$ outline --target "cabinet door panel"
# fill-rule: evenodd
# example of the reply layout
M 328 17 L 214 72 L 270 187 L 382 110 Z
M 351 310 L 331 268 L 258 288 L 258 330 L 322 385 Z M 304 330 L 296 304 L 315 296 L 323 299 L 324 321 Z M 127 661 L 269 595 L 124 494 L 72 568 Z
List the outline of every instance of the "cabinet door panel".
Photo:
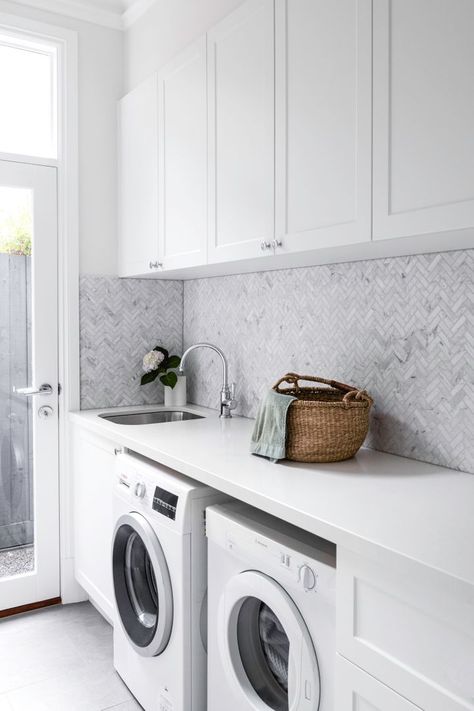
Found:
M 74 506 L 75 572 L 76 578 L 108 620 L 113 621 L 114 611 L 114 601 L 111 552 L 113 529 L 113 509 L 112 502 L 113 496 L 115 460 L 114 449 L 118 445 L 95 436 L 77 428 L 74 433 Z
M 259 256 L 261 240 L 273 240 L 274 232 L 274 45 L 273 0 L 249 0 L 208 33 L 209 119 L 209 262 L 215 262 Z
M 381 239 L 452 230 L 474 226 L 474 42 L 474 3 L 470 0 L 378 0 L 374 5 L 374 238 Z
M 283 0 L 277 4 L 276 25 L 276 170 L 276 230 L 283 243 L 283 250 L 297 251 L 370 240 L 371 212 L 371 0 Z
M 336 705 L 337 711 L 420 711 L 419 707 L 414 705 L 342 657 L 338 655 L 336 666 Z
M 119 103 L 119 229 L 120 236 L 119 253 L 119 276 L 135 276 L 151 272 L 150 263 L 158 261 L 158 154 L 157 81 L 155 76 L 144 82 L 124 97 Z
M 207 133 L 206 40 L 204 36 L 182 53 L 159 74 L 159 133 L 160 254 L 164 269 L 172 269 L 205 264 L 207 247 Z

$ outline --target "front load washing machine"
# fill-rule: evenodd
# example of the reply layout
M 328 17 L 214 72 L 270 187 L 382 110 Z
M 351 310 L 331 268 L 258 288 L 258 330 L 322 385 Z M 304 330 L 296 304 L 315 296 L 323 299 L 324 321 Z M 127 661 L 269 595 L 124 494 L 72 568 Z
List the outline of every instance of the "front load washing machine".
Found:
M 207 512 L 209 621 L 208 630 L 208 711 L 334 711 L 335 619 L 336 563 L 335 546 L 241 503 L 210 507 Z
M 117 457 L 114 497 L 113 576 L 115 599 L 114 640 L 114 664 L 117 671 L 145 711 L 206 711 L 206 632 L 207 544 L 205 536 L 205 509 L 209 505 L 229 498 L 213 490 L 160 465 L 136 455 L 122 454 Z

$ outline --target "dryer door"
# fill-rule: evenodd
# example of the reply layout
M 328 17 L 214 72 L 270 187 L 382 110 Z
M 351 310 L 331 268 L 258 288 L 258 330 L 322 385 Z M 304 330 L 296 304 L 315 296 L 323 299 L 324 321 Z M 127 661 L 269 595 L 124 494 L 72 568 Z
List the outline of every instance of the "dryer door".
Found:
M 242 700 L 242 709 L 254 709 L 258 711 L 315 711 L 319 708 L 320 692 L 319 670 L 315 651 L 310 636 L 303 619 L 296 606 L 284 589 L 268 576 L 254 571 L 244 571 L 230 580 L 223 591 L 219 612 L 218 630 L 220 651 L 232 686 Z
M 167 646 L 171 632 L 173 617 L 173 603 L 171 583 L 167 564 L 161 545 L 149 522 L 139 513 L 130 513 L 120 517 L 116 525 L 113 541 L 113 577 L 115 597 L 119 619 L 125 632 L 134 648 L 140 655 L 149 657 L 161 654 Z

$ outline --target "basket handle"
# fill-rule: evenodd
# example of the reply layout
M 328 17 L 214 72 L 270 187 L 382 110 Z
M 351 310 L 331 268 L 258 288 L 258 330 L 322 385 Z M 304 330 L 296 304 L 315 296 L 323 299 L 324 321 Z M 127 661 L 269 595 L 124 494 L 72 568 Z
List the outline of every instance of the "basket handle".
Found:
M 280 388 L 280 385 L 284 382 L 291 384 L 296 391 L 300 391 L 299 381 L 308 381 L 327 385 L 340 391 L 345 392 L 343 402 L 348 402 L 354 399 L 359 400 L 363 399 L 372 402 L 371 398 L 364 390 L 360 390 L 352 386 L 333 380 L 329 380 L 315 376 L 301 375 L 294 373 L 288 373 L 277 381 L 273 387 L 274 390 L 279 393 L 283 394 L 290 388 Z

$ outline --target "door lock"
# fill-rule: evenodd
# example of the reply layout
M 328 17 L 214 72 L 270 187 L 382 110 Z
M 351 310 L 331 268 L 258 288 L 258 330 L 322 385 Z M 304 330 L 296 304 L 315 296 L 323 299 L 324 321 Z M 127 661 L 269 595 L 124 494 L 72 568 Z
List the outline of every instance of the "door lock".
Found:
M 38 412 L 38 416 L 42 419 L 48 419 L 52 417 L 54 413 L 54 411 L 52 407 L 48 406 L 43 406 L 39 408 Z

